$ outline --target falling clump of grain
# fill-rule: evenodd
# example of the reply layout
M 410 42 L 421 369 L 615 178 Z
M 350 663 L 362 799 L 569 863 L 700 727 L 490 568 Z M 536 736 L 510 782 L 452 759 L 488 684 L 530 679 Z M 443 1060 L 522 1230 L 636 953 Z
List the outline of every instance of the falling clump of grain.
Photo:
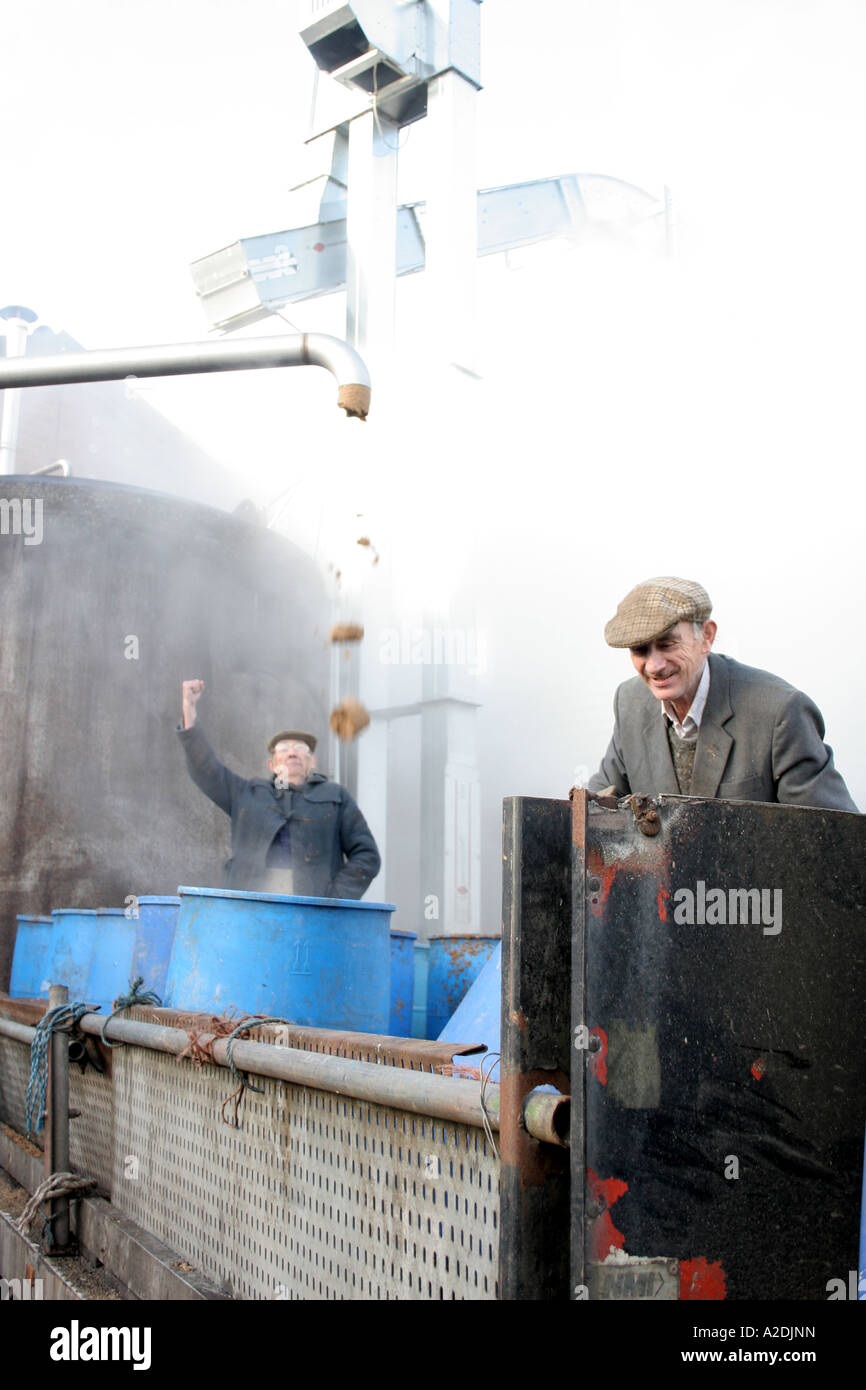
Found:
M 345 697 L 330 715 L 330 727 L 340 740 L 344 742 L 352 741 L 362 730 L 370 724 L 370 716 L 364 705 L 353 697 Z
M 334 643 L 357 642 L 364 638 L 364 629 L 361 625 L 350 623 L 333 625 L 329 634 L 329 642 Z
M 357 539 L 356 544 L 361 547 L 369 549 L 372 559 L 372 565 L 375 566 L 379 563 L 379 554 L 369 537 L 362 536 Z

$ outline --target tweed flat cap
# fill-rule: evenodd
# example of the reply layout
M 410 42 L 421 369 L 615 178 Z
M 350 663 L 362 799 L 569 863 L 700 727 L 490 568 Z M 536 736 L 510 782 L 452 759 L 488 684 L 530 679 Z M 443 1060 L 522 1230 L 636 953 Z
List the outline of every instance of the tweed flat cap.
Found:
M 619 604 L 615 616 L 606 624 L 604 636 L 607 644 L 616 648 L 627 648 L 649 643 L 680 621 L 696 622 L 708 619 L 712 611 L 712 603 L 705 589 L 695 581 L 667 576 L 647 580 L 633 588 Z
M 304 742 L 313 754 L 317 748 L 317 737 L 307 732 L 295 730 L 289 730 L 277 733 L 270 740 L 267 746 L 271 755 L 279 743 L 285 741 Z

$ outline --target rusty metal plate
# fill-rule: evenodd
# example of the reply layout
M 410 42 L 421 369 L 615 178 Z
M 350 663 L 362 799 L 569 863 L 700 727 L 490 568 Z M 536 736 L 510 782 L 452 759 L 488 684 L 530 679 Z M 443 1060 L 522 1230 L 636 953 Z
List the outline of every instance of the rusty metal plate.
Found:
M 648 1302 L 672 1301 L 679 1300 L 679 1261 L 661 1258 L 653 1259 L 636 1259 L 613 1263 L 591 1263 L 589 1267 L 588 1295 L 591 1300 L 641 1301 Z
M 454 1055 L 471 1055 L 484 1051 L 484 1044 L 461 1044 L 306 1027 L 293 1024 L 265 1026 L 254 1031 L 255 1040 L 324 1054 L 437 1073 L 446 1068 L 449 1075 Z M 243 1019 L 157 1007 L 142 1007 L 129 1012 L 128 1018 L 204 1033 L 212 1031 L 215 1025 L 221 1034 L 238 1025 Z
M 583 934 L 585 1001 L 574 978 L 575 1039 L 583 1028 L 586 1099 L 586 1260 L 663 1250 L 679 1260 L 682 1299 L 826 1299 L 828 1282 L 857 1267 L 866 1083 L 866 817 L 787 806 L 662 797 L 658 803 L 659 834 L 645 835 L 631 809 L 585 809 L 582 844 L 575 844 L 575 935 Z

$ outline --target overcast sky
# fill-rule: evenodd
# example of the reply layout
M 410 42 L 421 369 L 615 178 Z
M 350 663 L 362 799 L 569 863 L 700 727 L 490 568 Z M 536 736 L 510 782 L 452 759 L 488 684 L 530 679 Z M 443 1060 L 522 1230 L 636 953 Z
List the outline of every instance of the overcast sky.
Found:
M 433 410 L 411 359 L 424 322 L 423 279 L 400 282 L 403 367 L 377 386 L 367 426 L 338 418 L 326 374 L 298 372 L 153 385 L 150 399 L 238 470 L 239 488 L 262 504 L 293 487 L 288 527 L 326 558 L 351 540 L 357 512 L 370 516 L 386 564 L 357 580 L 371 612 L 397 615 L 431 605 L 478 624 L 489 638 L 484 720 L 502 739 L 485 759 L 493 804 L 506 792 L 563 796 L 575 764 L 597 762 L 609 735 L 611 697 L 628 659 L 605 648 L 600 633 L 622 593 L 647 575 L 674 572 L 701 578 L 716 602 L 719 649 L 784 676 L 816 697 L 854 797 L 866 807 L 866 751 L 861 706 L 864 315 L 866 8 L 857 0 L 485 0 L 477 152 L 478 187 L 589 170 L 630 181 L 659 199 L 671 187 L 679 253 L 673 262 L 650 244 L 555 245 L 479 267 L 480 374 Z M 89 347 L 193 339 L 207 333 L 187 264 L 235 239 L 287 226 L 287 189 L 303 175 L 313 69 L 286 0 L 65 3 L 31 0 L 3 20 L 3 213 L 0 222 L 0 303 L 24 303 Z M 423 121 L 403 134 L 401 197 L 424 197 L 428 153 Z M 343 298 L 337 296 L 288 309 L 297 327 L 343 334 Z

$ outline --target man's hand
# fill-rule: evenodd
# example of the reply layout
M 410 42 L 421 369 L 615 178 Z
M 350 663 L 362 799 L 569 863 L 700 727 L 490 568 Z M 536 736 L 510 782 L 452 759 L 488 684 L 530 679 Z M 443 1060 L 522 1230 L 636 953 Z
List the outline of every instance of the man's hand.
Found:
M 189 728 L 196 723 L 196 705 L 204 690 L 204 682 L 200 679 L 193 679 L 182 682 L 182 703 L 183 723 L 184 729 Z

